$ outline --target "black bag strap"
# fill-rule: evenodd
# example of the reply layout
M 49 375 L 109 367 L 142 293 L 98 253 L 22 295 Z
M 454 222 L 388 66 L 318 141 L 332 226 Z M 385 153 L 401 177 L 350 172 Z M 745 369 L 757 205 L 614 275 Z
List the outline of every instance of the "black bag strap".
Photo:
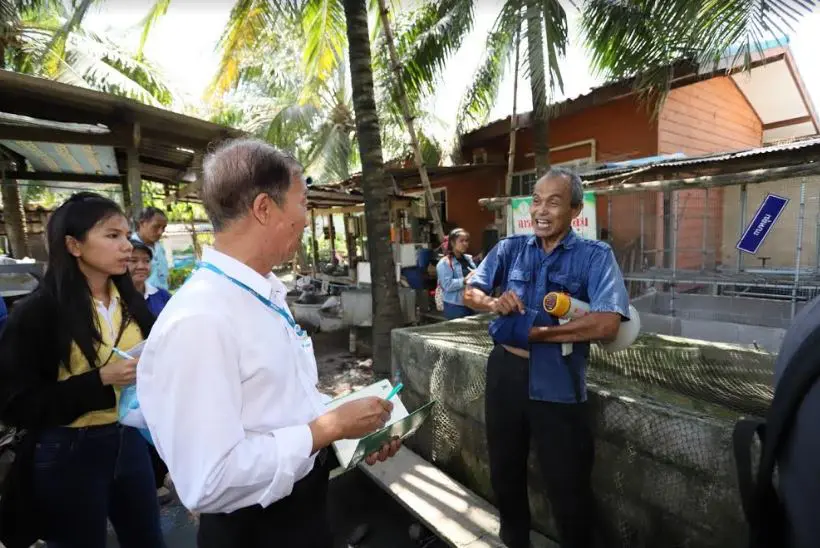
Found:
M 765 430 L 766 424 L 764 420 L 755 418 L 742 418 L 736 423 L 733 433 L 733 449 L 738 478 L 738 482 L 743 509 L 747 519 L 750 523 L 752 512 L 751 505 L 755 484 L 751 461 L 751 449 L 756 435 L 761 439 L 761 443 L 765 443 Z

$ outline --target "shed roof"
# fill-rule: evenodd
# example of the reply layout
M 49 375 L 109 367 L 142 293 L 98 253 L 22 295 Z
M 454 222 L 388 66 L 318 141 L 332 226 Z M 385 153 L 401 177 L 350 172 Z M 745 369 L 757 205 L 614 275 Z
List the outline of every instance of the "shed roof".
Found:
M 673 72 L 672 89 L 720 76 L 730 76 L 763 123 L 763 142 L 771 142 L 784 139 L 816 135 L 820 132 L 820 122 L 813 104 L 788 46 L 778 45 L 753 54 L 749 72 L 742 72 L 732 56 L 727 57 L 716 67 L 700 68 L 691 63 L 683 61 L 674 64 L 671 68 Z M 552 118 L 574 113 L 635 94 L 635 78 L 605 83 L 587 92 L 551 105 Z M 509 133 L 511 120 L 508 116 L 462 135 L 462 144 L 468 146 L 480 146 L 483 142 Z M 518 115 L 518 128 L 525 128 L 531 125 L 532 111 Z
M 24 157 L 34 169 L 6 173 L 7 178 L 74 183 L 121 184 L 126 170 L 126 149 L 136 146 L 142 179 L 158 182 L 174 188 L 195 178 L 191 171 L 211 143 L 228 138 L 244 135 L 240 131 L 203 120 L 151 106 L 126 98 L 36 77 L 0 70 L 0 145 L 12 153 Z

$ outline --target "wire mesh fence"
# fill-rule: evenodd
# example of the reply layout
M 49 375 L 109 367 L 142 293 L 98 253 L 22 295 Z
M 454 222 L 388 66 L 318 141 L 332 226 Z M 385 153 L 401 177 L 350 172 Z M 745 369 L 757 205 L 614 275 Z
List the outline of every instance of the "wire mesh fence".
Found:
M 642 335 L 629 350 L 610 355 L 593 345 L 587 375 L 594 418 L 596 461 L 592 479 L 601 511 L 601 530 L 608 546 L 622 548 L 663 547 L 739 547 L 744 545 L 743 520 L 734 475 L 731 450 L 732 423 L 742 414 L 763 414 L 771 398 L 772 354 L 756 350 L 653 335 Z M 421 453 L 449 474 L 491 500 L 483 426 L 486 359 L 492 348 L 485 316 L 394 333 L 394 361 L 409 394 L 418 394 L 419 404 L 429 398 L 438 401 Z M 547 533 L 555 534 L 535 458 L 530 459 L 530 497 L 536 523 Z
M 675 317 L 682 303 L 674 296 L 682 294 L 696 294 L 730 298 L 739 297 L 757 298 L 788 303 L 788 320 L 792 318 L 804 303 L 820 294 L 820 177 L 813 176 L 715 188 L 677 190 L 668 192 L 652 191 L 599 197 L 599 213 L 604 209 L 602 238 L 610 241 L 620 263 L 633 298 L 644 294 L 650 289 L 670 294 L 672 307 L 666 312 Z M 789 200 L 781 215 L 773 223 L 765 239 L 754 253 L 740 251 L 736 246 L 768 194 L 773 194 Z

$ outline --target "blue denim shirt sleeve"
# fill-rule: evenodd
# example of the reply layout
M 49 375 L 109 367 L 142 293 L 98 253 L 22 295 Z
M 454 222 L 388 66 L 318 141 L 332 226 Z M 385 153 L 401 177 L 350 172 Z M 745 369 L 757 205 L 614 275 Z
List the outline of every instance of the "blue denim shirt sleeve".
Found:
M 464 277 L 456 277 L 454 270 L 455 266 L 451 265 L 450 259 L 446 257 L 439 261 L 436 269 L 437 273 L 438 281 L 444 292 L 451 292 L 464 288 Z
M 495 288 L 505 285 L 506 275 L 506 264 L 508 260 L 507 254 L 509 246 L 507 240 L 502 240 L 494 246 L 474 272 L 474 274 L 469 281 L 469 285 L 478 289 L 489 295 Z
M 629 320 L 629 299 L 621 272 L 611 248 L 599 246 L 592 258 L 588 276 L 588 286 L 587 290 L 591 312 L 614 312 Z
M 505 316 L 500 316 L 491 322 L 489 328 L 489 333 L 492 339 L 498 343 L 524 349 L 529 348 L 529 332 L 534 325 L 539 312 L 528 309 L 525 314 L 515 313 Z

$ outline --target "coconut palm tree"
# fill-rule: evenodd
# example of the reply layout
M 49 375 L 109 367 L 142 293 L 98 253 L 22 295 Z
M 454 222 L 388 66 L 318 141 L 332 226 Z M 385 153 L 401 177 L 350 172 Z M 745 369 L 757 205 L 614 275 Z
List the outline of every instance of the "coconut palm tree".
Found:
M 618 79 L 636 76 L 636 85 L 656 111 L 669 89 L 672 76 L 671 66 L 677 61 L 689 60 L 706 69 L 717 67 L 728 59 L 728 66 L 748 69 L 754 53 L 762 51 L 764 44 L 785 38 L 799 21 L 817 7 L 816 0 L 632 0 L 625 2 L 612 2 L 605 0 L 586 0 L 582 12 L 582 26 L 586 43 L 591 51 L 593 68 L 610 78 Z

